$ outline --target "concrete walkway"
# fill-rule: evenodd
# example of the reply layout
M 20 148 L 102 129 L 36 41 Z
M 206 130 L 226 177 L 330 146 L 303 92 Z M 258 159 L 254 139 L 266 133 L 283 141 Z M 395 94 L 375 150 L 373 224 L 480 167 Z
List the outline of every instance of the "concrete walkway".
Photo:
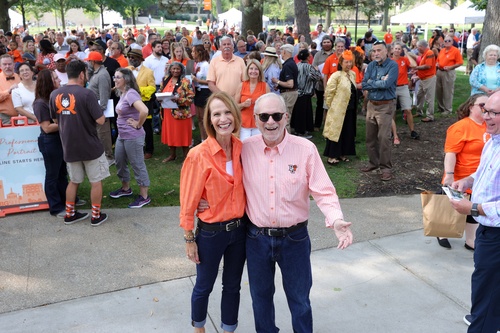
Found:
M 103 210 L 111 216 L 101 227 L 91 227 L 88 220 L 67 226 L 46 212 L 27 213 L 0 218 L 0 332 L 16 333 L 21 332 L 190 332 L 190 297 L 195 277 L 195 265 L 185 258 L 182 230 L 178 226 L 178 207 Z M 311 205 L 310 233 L 312 241 L 313 286 L 311 294 L 315 332 L 370 332 L 399 333 L 466 332 L 466 326 L 461 320 L 470 308 L 470 276 L 473 269 L 472 252 L 463 248 L 464 240 L 450 239 L 453 249 L 449 250 L 439 247 L 435 239 L 423 236 L 419 195 L 412 196 L 345 199 L 341 202 L 346 219 L 353 222 L 354 244 L 344 251 L 335 249 L 336 241 L 332 231 L 324 228 L 324 219 L 315 203 Z M 246 271 L 243 278 L 238 332 L 255 332 Z M 290 316 L 278 274 L 276 279 L 277 291 L 275 296 L 277 323 L 282 332 L 292 332 Z M 221 287 L 219 278 L 210 301 L 206 332 L 221 332 L 219 303 Z

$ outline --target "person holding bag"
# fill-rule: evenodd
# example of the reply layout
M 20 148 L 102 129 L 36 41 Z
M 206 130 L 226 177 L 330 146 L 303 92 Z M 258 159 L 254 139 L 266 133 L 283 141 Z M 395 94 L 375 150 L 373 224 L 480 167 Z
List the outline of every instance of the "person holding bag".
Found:
M 178 107 L 174 109 L 163 108 L 163 119 L 161 137 L 162 144 L 168 144 L 170 151 L 170 155 L 162 161 L 162 164 L 176 159 L 176 147 L 181 147 L 185 158 L 192 141 L 192 123 L 190 118 L 192 117 L 190 107 L 194 97 L 194 93 L 191 87 L 191 83 L 185 76 L 185 66 L 179 62 L 172 62 L 168 68 L 169 75 L 164 78 L 160 90 L 163 92 L 174 94 L 173 102 L 177 103 Z
M 486 124 L 483 118 L 481 108 L 485 104 L 488 99 L 487 95 L 475 94 L 468 98 L 457 110 L 458 117 L 458 121 L 448 128 L 445 142 L 444 175 L 442 181 L 443 186 L 451 186 L 454 181 L 464 178 L 474 173 L 479 165 L 481 153 L 486 141 Z M 465 231 L 466 237 L 465 248 L 472 251 L 474 250 L 475 233 L 477 229 L 478 225 L 471 215 L 467 215 Z M 451 246 L 447 238 L 436 237 L 439 245 L 450 250 Z

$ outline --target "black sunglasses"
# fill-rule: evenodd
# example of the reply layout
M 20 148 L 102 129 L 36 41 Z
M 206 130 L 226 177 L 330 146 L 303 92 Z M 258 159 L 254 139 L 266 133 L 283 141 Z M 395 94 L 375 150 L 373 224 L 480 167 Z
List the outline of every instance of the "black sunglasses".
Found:
M 270 116 L 276 122 L 280 122 L 283 117 L 284 113 L 275 113 L 271 114 L 265 113 L 260 113 L 259 115 L 258 113 L 259 120 L 265 123 L 269 120 Z
M 385 41 L 381 40 L 378 40 L 374 42 L 373 45 L 382 45 L 386 46 L 386 45 Z

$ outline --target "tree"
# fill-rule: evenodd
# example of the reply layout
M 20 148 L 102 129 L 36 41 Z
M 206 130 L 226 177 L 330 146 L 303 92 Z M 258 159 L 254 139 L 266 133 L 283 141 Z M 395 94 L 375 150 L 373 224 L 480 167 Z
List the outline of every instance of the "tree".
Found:
M 92 12 L 98 11 L 100 13 L 101 21 L 101 28 L 104 28 L 105 23 L 104 16 L 104 11 L 109 9 L 118 8 L 122 5 L 122 1 L 116 0 L 91 0 L 91 3 L 89 7 L 88 5 L 88 9 L 91 13 Z
M 367 0 L 360 3 L 359 2 L 359 7 L 362 12 L 367 16 L 368 24 L 368 28 L 370 28 L 371 24 L 371 20 L 379 11 L 380 13 L 381 4 L 376 0 Z
M 242 22 L 241 31 L 244 36 L 248 30 L 252 30 L 256 34 L 262 31 L 263 23 L 262 24 L 263 6 L 263 0 L 240 0 L 243 8 L 242 15 Z
M 10 29 L 10 19 L 8 11 L 11 7 L 19 3 L 19 0 L 0 0 L 0 28 L 1 28 L 5 31 L 9 31 Z
M 484 10 L 486 9 L 488 4 L 488 0 L 471 0 L 471 2 L 476 6 L 474 7 L 478 10 Z
M 492 44 L 499 45 L 500 43 L 500 22 L 498 18 L 500 14 L 500 0 L 489 0 L 487 4 L 486 12 L 483 27 L 483 31 L 481 39 L 481 54 L 485 47 Z
M 309 14 L 308 5 L 306 0 L 294 0 L 294 8 L 295 12 L 297 29 L 299 34 L 306 36 L 306 40 L 309 44 L 311 42 L 310 33 L 310 19 Z

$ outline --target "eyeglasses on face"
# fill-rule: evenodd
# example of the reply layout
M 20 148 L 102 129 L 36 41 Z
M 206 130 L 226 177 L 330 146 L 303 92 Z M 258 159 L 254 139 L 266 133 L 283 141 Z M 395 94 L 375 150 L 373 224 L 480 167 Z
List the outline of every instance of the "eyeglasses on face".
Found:
M 114 77 L 113 75 L 113 80 L 116 80 L 124 78 L 122 77 L 124 76 L 119 76 L 115 75 Z
M 280 122 L 283 117 L 284 113 L 274 113 L 270 114 L 266 113 L 260 113 L 259 115 L 258 113 L 259 120 L 265 123 L 266 122 L 268 121 L 270 117 L 276 122 Z
M 481 109 L 481 111 L 483 115 L 487 115 L 491 118 L 495 118 L 496 116 L 500 114 L 500 112 L 496 112 L 489 110 L 487 110 L 484 106 L 486 105 L 483 103 L 479 103 L 478 105 Z
M 450 40 L 444 40 L 445 43 L 449 42 L 453 42 Z

